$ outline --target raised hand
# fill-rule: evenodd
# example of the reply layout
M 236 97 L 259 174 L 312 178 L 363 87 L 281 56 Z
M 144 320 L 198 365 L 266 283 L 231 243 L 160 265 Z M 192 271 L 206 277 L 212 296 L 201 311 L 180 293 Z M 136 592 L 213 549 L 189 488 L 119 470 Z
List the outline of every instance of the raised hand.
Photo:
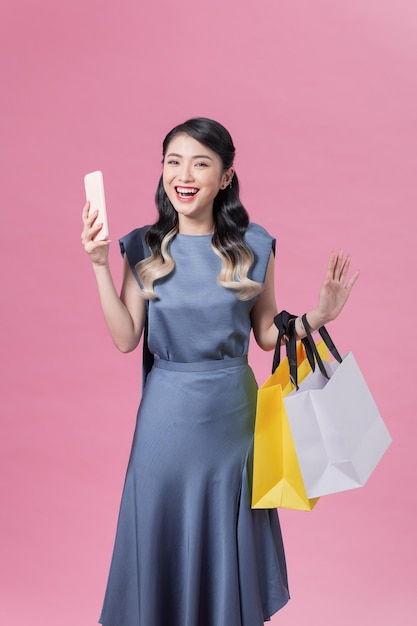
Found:
M 321 287 L 319 297 L 318 311 L 326 323 L 334 319 L 339 315 L 347 301 L 351 291 L 359 275 L 359 271 L 356 271 L 351 278 L 347 281 L 351 260 L 349 255 L 345 257 L 341 249 L 338 254 L 331 253 L 328 264 L 326 273 L 326 277 Z
M 102 228 L 103 224 L 96 224 L 98 213 L 98 211 L 93 212 L 90 216 L 90 204 L 88 201 L 83 208 L 82 217 L 84 227 L 80 237 L 85 250 L 88 253 L 93 264 L 100 265 L 104 265 L 107 263 L 110 240 L 93 241 Z

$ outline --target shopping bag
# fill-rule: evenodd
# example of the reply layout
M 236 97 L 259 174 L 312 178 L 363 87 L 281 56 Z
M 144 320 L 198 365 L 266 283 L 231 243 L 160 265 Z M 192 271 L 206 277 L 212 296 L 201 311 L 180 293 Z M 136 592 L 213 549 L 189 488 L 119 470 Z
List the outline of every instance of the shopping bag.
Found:
M 294 385 L 292 381 L 294 366 L 293 358 L 287 357 L 279 363 L 273 373 L 258 391 L 254 438 L 254 454 L 252 488 L 252 508 L 285 508 L 311 511 L 319 498 L 310 499 L 307 495 L 284 403 L 284 397 L 292 391 Z M 305 345 L 299 341 L 295 349 L 295 367 L 297 371 L 297 380 L 303 381 L 312 370 L 312 364 L 307 356 Z M 321 342 L 316 348 L 323 359 L 329 359 L 325 343 Z M 277 350 L 274 357 L 274 367 L 276 366 Z M 280 335 L 277 344 L 281 343 Z
M 284 400 L 285 407 L 306 491 L 308 498 L 314 498 L 363 486 L 374 470 L 390 445 L 392 440 L 366 382 L 352 353 L 348 353 L 341 360 L 325 364 L 319 354 L 315 354 L 315 359 L 319 367 L 309 373 L 299 384 L 299 388 L 291 390 Z M 308 341 L 312 349 L 317 350 L 305 317 L 304 320 Z M 327 333 L 324 342 L 331 341 Z
M 316 345 L 309 330 L 307 320 L 303 315 L 307 337 L 295 346 L 295 334 L 289 331 L 290 324 L 279 334 L 286 337 L 287 358 L 279 363 L 280 337 L 274 360 L 275 371 L 259 390 L 255 427 L 252 508 L 273 508 L 277 507 L 311 510 L 320 496 L 358 487 L 364 485 L 391 443 L 391 438 L 356 361 L 350 352 L 342 359 L 325 328 L 318 329 L 323 340 Z M 330 363 L 327 348 L 337 360 Z

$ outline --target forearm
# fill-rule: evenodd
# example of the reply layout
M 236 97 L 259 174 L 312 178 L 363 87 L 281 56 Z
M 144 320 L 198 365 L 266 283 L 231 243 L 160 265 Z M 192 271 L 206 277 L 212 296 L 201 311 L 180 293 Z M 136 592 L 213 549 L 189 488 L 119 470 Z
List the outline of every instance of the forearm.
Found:
M 128 309 L 119 296 L 115 287 L 108 263 L 101 265 L 92 264 L 97 283 L 101 306 L 106 324 L 112 339 L 116 347 L 123 352 L 130 352 L 136 347 L 139 341 L 142 329 L 142 319 L 135 323 Z

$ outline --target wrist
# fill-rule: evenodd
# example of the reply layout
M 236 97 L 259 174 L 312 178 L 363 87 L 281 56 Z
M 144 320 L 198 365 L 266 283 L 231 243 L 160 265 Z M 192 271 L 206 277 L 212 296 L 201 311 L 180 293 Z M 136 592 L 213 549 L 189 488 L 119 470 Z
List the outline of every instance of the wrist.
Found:
M 317 331 L 321 326 L 325 325 L 328 321 L 320 312 L 318 309 L 313 309 L 315 310 L 310 311 L 306 314 L 307 322 L 310 328 L 311 332 Z
M 105 262 L 92 262 L 92 266 L 95 273 L 97 274 L 104 273 L 108 273 L 109 271 L 109 264 L 107 259 Z

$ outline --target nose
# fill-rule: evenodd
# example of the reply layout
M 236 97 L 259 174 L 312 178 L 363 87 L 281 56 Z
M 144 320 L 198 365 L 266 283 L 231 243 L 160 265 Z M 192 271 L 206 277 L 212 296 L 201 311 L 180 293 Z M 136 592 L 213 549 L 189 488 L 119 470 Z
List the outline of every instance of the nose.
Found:
M 185 163 L 183 163 L 179 172 L 179 177 L 178 175 L 179 181 L 180 181 L 184 183 L 193 180 L 192 169 L 191 164 Z

